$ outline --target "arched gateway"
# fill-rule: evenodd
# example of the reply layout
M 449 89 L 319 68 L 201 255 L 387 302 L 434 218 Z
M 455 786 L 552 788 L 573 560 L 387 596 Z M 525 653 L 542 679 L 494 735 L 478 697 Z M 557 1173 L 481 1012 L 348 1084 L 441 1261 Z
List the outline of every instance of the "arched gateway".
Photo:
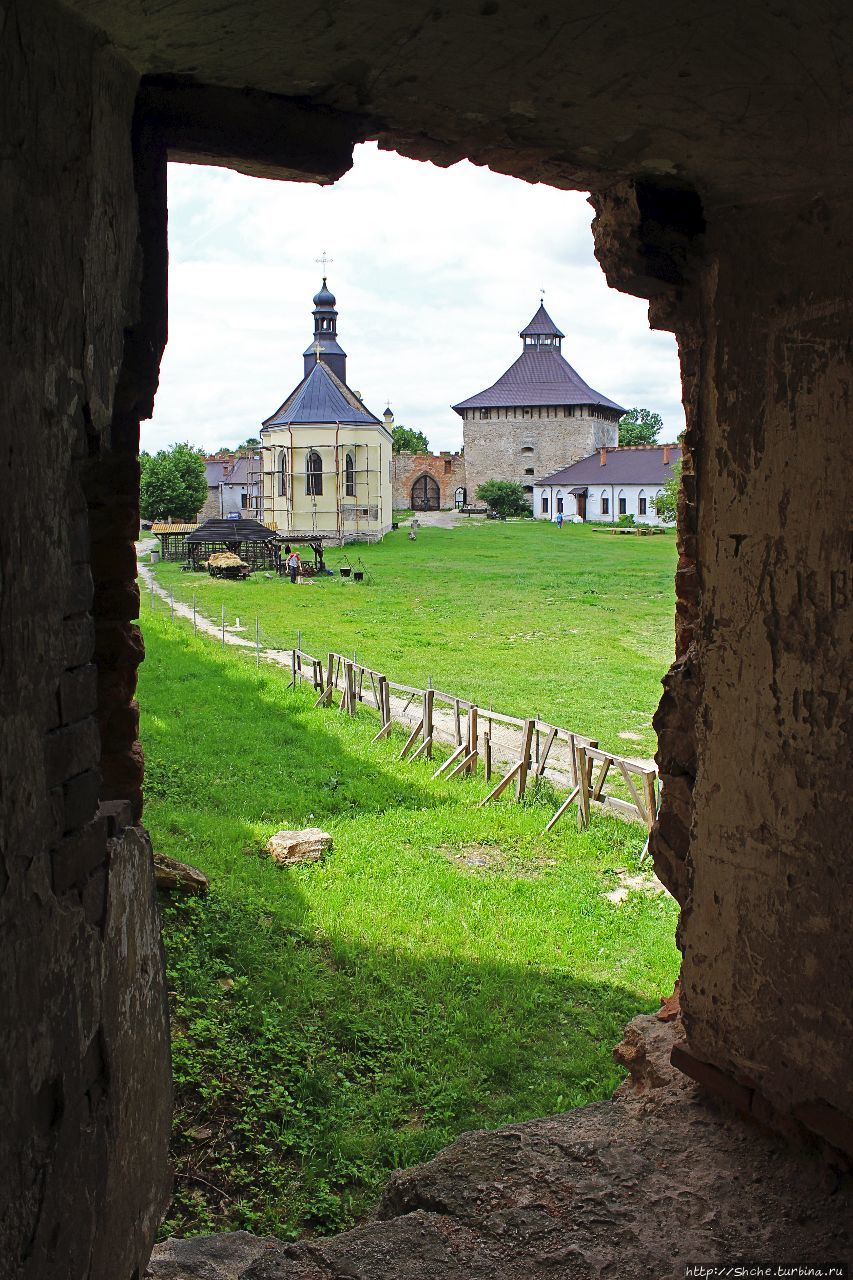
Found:
M 417 511 L 436 511 L 440 509 L 440 488 L 438 483 L 431 475 L 423 474 L 414 482 L 411 492 L 411 500 L 412 508 Z

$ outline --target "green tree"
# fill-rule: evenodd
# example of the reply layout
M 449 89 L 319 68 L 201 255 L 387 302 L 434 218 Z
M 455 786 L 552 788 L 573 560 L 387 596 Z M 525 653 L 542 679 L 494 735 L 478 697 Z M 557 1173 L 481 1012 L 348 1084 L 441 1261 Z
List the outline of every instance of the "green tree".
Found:
M 208 492 L 205 468 L 201 452 L 187 443 L 179 443 L 150 457 L 144 465 L 140 487 L 140 502 L 142 518 L 148 520 L 171 518 L 183 521 L 193 521 L 206 500 Z
M 430 453 L 428 440 L 424 433 L 407 427 L 399 423 L 392 428 L 392 448 L 394 453 L 408 452 L 415 453 Z
M 629 446 L 649 444 L 654 444 L 663 425 L 660 414 L 646 409 L 638 408 L 632 408 L 620 418 L 618 426 L 618 442 L 620 446 Z
M 656 513 L 659 519 L 667 523 L 675 523 L 677 516 L 678 499 L 681 481 L 681 464 L 680 460 L 673 464 L 670 477 L 665 483 L 661 494 L 653 500 Z
M 502 516 L 518 516 L 530 514 L 530 504 L 527 500 L 521 485 L 510 481 L 492 480 L 480 485 L 476 491 L 476 495 L 479 500 L 486 503 L 489 508 Z
M 238 450 L 250 450 L 257 449 L 260 445 L 260 441 L 258 437 L 248 437 L 238 448 Z

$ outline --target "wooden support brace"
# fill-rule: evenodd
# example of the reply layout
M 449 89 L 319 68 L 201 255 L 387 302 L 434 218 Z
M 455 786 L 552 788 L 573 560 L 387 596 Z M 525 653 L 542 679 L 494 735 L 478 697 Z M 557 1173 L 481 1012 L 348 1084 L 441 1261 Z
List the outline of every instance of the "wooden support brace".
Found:
M 641 818 L 650 829 L 650 822 L 653 821 L 654 813 L 648 814 L 644 805 L 635 787 L 628 769 L 623 761 L 619 758 L 618 763 L 634 803 Z
M 544 773 L 549 753 L 557 735 L 557 729 L 552 727 L 547 735 L 544 746 L 540 752 L 537 767 L 535 773 L 535 777 L 542 777 Z
M 451 767 L 466 751 L 466 745 L 462 744 L 445 760 L 433 774 L 433 780 L 435 780 Z
M 543 834 L 549 832 L 557 823 L 578 795 L 579 787 L 575 786 L 550 820 L 544 829 Z
M 501 780 L 497 785 L 484 799 L 480 801 L 478 807 L 483 807 L 490 801 L 499 797 L 509 784 L 517 775 L 522 767 L 522 761 L 520 760 L 514 764 L 506 775 Z
M 422 730 L 423 726 L 423 719 L 422 717 L 410 734 L 403 748 L 400 753 L 399 759 L 401 760 L 405 758 Z
M 592 801 L 598 801 L 605 781 L 611 765 L 611 759 L 604 759 L 601 764 L 600 772 L 593 789 L 592 796 Z
M 464 757 L 448 775 L 448 780 L 463 772 L 469 771 L 471 765 L 476 759 L 476 752 L 469 752 Z M 464 745 L 462 750 L 467 749 Z
M 577 785 L 578 797 L 578 825 L 579 829 L 587 827 L 589 823 L 589 775 L 588 768 L 590 763 L 587 759 L 585 746 L 576 745 L 577 767 L 577 775 L 579 780 Z
M 433 726 L 433 715 L 434 691 L 430 688 L 424 691 L 423 700 L 423 747 L 428 758 L 432 758 Z
M 483 749 L 484 771 L 486 781 L 490 781 L 492 774 L 491 743 L 491 734 L 486 732 L 483 736 Z
M 432 737 L 430 736 L 425 738 L 412 754 L 410 758 L 410 763 L 417 759 L 424 754 L 430 755 L 432 744 Z

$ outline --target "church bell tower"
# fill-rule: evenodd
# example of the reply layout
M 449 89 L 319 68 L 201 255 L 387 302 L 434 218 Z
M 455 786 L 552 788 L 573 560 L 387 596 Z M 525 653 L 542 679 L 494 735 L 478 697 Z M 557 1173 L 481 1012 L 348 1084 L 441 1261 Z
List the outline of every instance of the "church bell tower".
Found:
M 337 341 L 337 320 L 338 314 L 335 308 L 336 299 L 328 287 L 325 275 L 321 287 L 313 299 L 314 335 L 311 345 L 303 352 L 304 366 L 304 376 L 308 377 L 313 366 L 318 360 L 328 366 L 341 382 L 346 382 L 346 354 Z

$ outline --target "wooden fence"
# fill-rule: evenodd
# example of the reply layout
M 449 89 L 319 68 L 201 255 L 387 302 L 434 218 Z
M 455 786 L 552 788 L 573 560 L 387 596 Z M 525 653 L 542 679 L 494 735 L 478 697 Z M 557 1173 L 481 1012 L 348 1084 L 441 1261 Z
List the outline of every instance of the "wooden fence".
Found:
M 480 808 L 497 799 L 512 785 L 516 800 L 523 798 L 529 783 L 543 777 L 569 792 L 544 829 L 549 832 L 575 804 L 579 828 L 587 825 L 592 808 L 617 814 L 651 829 L 660 803 L 660 784 L 655 767 L 603 750 L 597 741 L 537 718 L 515 718 L 430 687 L 423 689 L 391 680 L 384 674 L 340 653 L 330 652 L 325 662 L 297 647 L 291 651 L 292 683 L 309 682 L 317 693 L 316 706 L 338 707 L 338 713 L 354 716 L 362 705 L 377 711 L 381 725 L 373 741 L 388 737 L 395 722 L 408 731 L 398 759 L 432 758 L 436 744 L 450 746 L 450 752 L 432 776 L 452 778 L 475 775 L 481 765 L 486 781 L 498 780 L 479 804 Z

